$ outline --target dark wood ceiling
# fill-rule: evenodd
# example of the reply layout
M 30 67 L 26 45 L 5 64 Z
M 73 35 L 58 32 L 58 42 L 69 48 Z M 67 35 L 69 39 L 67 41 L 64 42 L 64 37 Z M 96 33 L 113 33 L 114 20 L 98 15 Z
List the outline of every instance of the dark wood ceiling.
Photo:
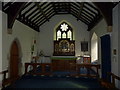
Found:
M 11 17 L 18 20 L 23 23 L 30 27 L 39 32 L 39 27 L 45 23 L 45 22 L 49 22 L 49 21 L 53 16 L 63 14 L 69 14 L 73 15 L 76 19 L 76 20 L 80 20 L 81 21 L 87 25 L 88 25 L 88 31 L 92 29 L 96 24 L 97 23 L 99 22 L 102 17 L 102 16 L 99 10 L 93 3 L 89 2 L 23 2 L 25 3 L 21 2 L 6 2 L 8 3 L 3 3 L 2 6 L 4 8 L 2 8 L 4 12 L 11 15 Z M 21 7 L 21 9 L 17 9 L 20 7 Z M 13 14 L 12 16 L 11 14 L 12 12 Z M 12 17 L 13 15 L 16 17 Z M 12 26 L 7 26 L 9 27 L 13 26 L 11 25 Z M 9 19 L 10 21 L 11 19 L 11 18 Z M 15 16 L 16 14 L 17 16 Z

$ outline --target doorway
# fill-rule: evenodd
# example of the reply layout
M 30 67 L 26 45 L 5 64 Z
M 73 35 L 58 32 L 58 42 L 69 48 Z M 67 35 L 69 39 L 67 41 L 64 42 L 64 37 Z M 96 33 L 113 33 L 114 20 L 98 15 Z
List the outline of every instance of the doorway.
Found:
M 105 35 L 101 37 L 101 55 L 102 63 L 101 61 L 102 67 L 101 66 L 102 72 L 102 78 L 105 79 L 107 78 L 110 82 L 111 79 L 112 78 L 107 76 L 107 72 L 111 72 L 111 42 L 110 35 Z
M 11 79 L 15 79 L 19 77 L 19 49 L 16 41 L 15 40 L 12 44 L 10 52 L 10 77 Z

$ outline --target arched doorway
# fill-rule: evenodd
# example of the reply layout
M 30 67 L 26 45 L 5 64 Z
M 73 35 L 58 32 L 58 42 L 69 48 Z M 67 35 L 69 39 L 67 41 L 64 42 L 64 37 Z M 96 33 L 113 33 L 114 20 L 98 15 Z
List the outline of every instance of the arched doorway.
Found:
M 98 37 L 95 32 L 94 32 L 91 39 L 91 62 L 97 62 L 98 60 Z
M 10 51 L 10 78 L 14 79 L 18 78 L 19 74 L 19 49 L 16 41 L 15 40 L 12 44 Z

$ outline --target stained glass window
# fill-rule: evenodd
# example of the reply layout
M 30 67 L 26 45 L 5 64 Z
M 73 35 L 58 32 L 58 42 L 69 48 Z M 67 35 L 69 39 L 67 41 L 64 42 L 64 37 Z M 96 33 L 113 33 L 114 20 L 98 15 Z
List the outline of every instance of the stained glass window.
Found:
M 56 31 L 56 40 L 58 40 L 64 38 L 70 38 L 68 39 L 73 40 L 73 31 L 70 25 L 69 26 L 66 22 L 62 22 L 64 23 L 61 23 L 58 27 Z

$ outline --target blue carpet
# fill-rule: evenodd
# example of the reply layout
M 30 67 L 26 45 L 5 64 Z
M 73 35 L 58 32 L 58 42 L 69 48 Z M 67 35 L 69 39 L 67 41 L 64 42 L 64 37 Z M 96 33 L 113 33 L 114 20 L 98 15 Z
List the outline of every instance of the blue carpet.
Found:
M 15 89 L 19 88 L 23 89 L 21 88 L 77 88 L 90 89 L 97 88 L 101 88 L 97 80 L 96 79 L 88 78 L 77 78 L 69 77 L 65 77 L 61 76 L 63 77 L 57 76 L 38 76 L 26 75 L 28 76 L 23 76 L 18 80 L 13 84 L 15 85 L 12 85 Z M 12 86 L 10 86 L 7 88 L 10 88 Z

